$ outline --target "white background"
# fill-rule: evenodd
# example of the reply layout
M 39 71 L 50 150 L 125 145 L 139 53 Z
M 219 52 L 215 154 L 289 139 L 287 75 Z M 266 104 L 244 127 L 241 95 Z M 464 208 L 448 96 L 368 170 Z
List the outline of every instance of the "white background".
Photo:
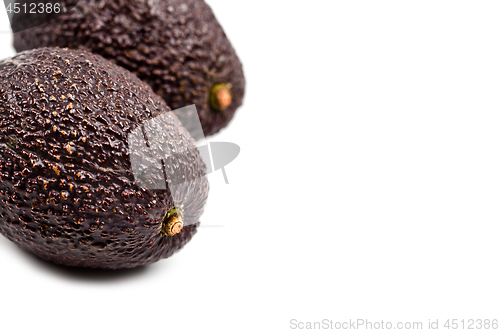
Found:
M 245 103 L 229 127 L 211 140 L 235 142 L 241 146 L 241 155 L 226 168 L 230 184 L 225 185 L 221 171 L 210 175 L 211 193 L 201 223 L 225 227 L 201 228 L 195 238 L 179 254 L 148 267 L 124 272 L 98 272 L 69 269 L 47 264 L 22 251 L 0 236 L 0 332 L 290 332 L 290 320 L 306 321 L 364 319 L 375 321 L 419 321 L 455 319 L 499 319 L 500 258 L 500 5 L 499 1 L 329 1 L 209 0 L 212 7 L 244 63 L 248 86 Z M 0 34 L 0 58 L 14 55 L 10 34 Z

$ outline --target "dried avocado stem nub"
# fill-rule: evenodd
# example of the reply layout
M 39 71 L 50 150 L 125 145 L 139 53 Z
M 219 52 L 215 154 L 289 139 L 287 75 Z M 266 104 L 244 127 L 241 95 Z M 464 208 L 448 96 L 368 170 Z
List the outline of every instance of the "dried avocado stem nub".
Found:
M 231 84 L 221 83 L 223 84 L 218 84 L 214 86 L 211 92 L 210 99 L 210 103 L 213 108 L 219 111 L 223 111 L 231 105 L 232 101 Z
M 181 232 L 184 225 L 183 222 L 183 215 L 182 211 L 174 207 L 168 211 L 164 218 L 162 225 L 161 232 L 169 236 L 173 236 Z

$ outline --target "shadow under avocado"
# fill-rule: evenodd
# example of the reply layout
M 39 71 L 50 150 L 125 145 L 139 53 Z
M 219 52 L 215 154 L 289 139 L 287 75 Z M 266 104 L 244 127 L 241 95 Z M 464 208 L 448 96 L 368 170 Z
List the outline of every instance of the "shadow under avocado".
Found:
M 15 246 L 21 254 L 29 263 L 35 266 L 42 271 L 61 277 L 76 281 L 97 282 L 95 283 L 106 282 L 115 282 L 130 279 L 138 278 L 142 276 L 152 269 L 151 265 L 127 269 L 111 270 L 74 267 L 70 267 L 56 264 L 52 262 L 45 261 L 32 253 L 17 246 Z

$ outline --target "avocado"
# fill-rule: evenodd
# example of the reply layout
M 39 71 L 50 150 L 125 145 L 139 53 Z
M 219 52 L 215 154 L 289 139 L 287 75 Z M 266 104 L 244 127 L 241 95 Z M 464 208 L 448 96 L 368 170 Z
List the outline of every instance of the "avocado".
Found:
M 129 268 L 149 264 L 170 256 L 184 246 L 195 234 L 208 194 L 209 187 L 206 175 L 206 168 L 193 139 L 164 101 L 153 93 L 150 87 L 128 71 L 97 55 L 84 51 L 54 48 L 43 48 L 20 53 L 14 57 L 0 62 L 0 232 L 21 247 L 46 260 L 69 266 L 109 269 Z
M 67 13 L 45 24 L 14 34 L 14 45 L 17 52 L 40 47 L 60 46 L 75 49 L 84 49 L 100 55 L 133 72 L 141 79 L 152 87 L 174 110 L 192 104 L 196 105 L 205 136 L 213 135 L 229 124 L 238 107 L 242 105 L 245 88 L 245 81 L 242 65 L 231 44 L 209 6 L 202 0 L 173 0 L 151 1 L 121 0 L 80 0 L 76 6 Z M 22 11 L 12 17 L 13 25 L 25 26 L 32 16 Z M 181 121 L 196 140 L 203 137 L 189 119 L 180 117 Z

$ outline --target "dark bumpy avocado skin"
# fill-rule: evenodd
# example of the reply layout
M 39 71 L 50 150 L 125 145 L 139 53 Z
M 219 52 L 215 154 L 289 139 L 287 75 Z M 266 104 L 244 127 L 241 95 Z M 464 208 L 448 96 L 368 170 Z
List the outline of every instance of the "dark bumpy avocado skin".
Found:
M 21 51 L 39 47 L 54 46 L 85 49 L 104 57 L 135 73 L 144 81 L 174 109 L 193 104 L 197 107 L 205 136 L 215 134 L 229 123 L 238 107 L 242 104 L 245 87 L 245 82 L 242 66 L 234 50 L 210 8 L 203 0 L 173 0 L 151 1 L 119 0 L 80 0 L 77 6 L 68 13 L 46 24 L 14 34 L 14 45 L 17 51 Z M 210 96 L 212 89 L 218 84 L 230 84 L 232 99 L 230 106 L 221 111 L 212 105 Z M 201 137 L 201 133 L 197 133 L 187 119 L 179 119 L 197 140 Z M 20 14 L 14 15 L 13 24 L 20 24 L 29 19 L 29 14 Z
M 170 256 L 185 245 L 195 233 L 208 193 L 206 168 L 194 145 L 194 141 L 175 116 L 163 101 L 154 94 L 151 89 L 134 75 L 99 56 L 85 52 L 54 48 L 27 51 L 0 63 L 0 232 L 15 243 L 42 258 L 62 265 L 111 269 L 129 268 L 148 264 Z M 137 185 L 131 170 L 130 153 L 140 160 L 142 151 L 128 151 L 127 146 L 127 134 L 143 122 L 161 114 L 161 126 L 168 134 L 164 141 L 179 152 L 168 177 L 169 184 L 177 183 L 176 190 L 148 190 Z M 169 209 L 174 207 L 173 201 L 183 207 L 185 225 L 181 232 L 172 237 L 161 233 L 163 219 Z

